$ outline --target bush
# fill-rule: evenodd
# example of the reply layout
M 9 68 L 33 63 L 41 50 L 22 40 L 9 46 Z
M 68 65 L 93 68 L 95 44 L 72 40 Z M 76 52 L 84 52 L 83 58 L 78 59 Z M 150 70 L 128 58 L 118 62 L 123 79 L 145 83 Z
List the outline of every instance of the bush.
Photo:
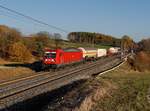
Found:
M 28 51 L 30 50 L 27 50 L 26 46 L 20 42 L 16 42 L 18 43 L 11 44 L 9 47 L 8 51 L 9 57 L 12 61 L 25 62 L 30 61 L 32 58 L 32 56 L 30 52 Z
M 133 58 L 133 56 L 128 58 L 128 62 L 134 70 L 137 70 L 141 72 L 148 70 L 150 70 L 150 60 L 149 56 L 150 58 L 150 53 L 144 52 L 146 51 L 142 51 L 138 53 L 137 52 L 137 56 L 136 54 Z
M 5 58 L 9 57 L 8 56 L 7 52 L 8 48 L 9 45 L 19 41 L 21 40 L 21 36 L 22 36 L 20 32 L 17 30 L 16 29 L 1 25 L 0 26 L 0 57 Z
M 136 61 L 135 65 L 136 65 L 139 71 L 141 71 L 150 70 L 150 60 L 149 56 L 150 58 L 150 54 L 142 51 L 138 53 L 136 57 Z
M 138 43 L 139 46 L 141 50 L 148 52 L 150 52 L 150 38 L 146 39 L 144 39 Z

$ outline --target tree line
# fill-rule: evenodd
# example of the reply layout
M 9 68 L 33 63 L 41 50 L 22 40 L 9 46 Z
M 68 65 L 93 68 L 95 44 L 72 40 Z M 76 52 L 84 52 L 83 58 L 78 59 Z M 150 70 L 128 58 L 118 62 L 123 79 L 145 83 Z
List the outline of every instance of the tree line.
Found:
M 128 48 L 132 47 L 132 46 L 134 42 L 131 37 L 130 37 L 126 35 L 125 35 L 121 38 L 120 39 L 112 36 L 99 33 L 82 32 L 81 32 L 72 32 L 68 34 L 68 39 L 70 42 L 81 43 L 85 43 L 96 44 L 107 45 L 116 47 L 120 47 L 122 46 L 124 48 Z

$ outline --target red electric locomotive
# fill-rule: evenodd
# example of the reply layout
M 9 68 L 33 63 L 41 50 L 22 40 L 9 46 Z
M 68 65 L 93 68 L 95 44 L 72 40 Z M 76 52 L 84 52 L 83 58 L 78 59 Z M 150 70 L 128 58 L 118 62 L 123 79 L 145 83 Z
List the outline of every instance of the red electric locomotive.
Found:
M 83 61 L 83 54 L 81 50 L 74 48 L 65 48 L 67 49 L 63 49 L 49 50 L 49 49 L 45 51 L 45 54 L 43 58 L 43 65 L 45 69 L 47 67 L 52 68 L 57 68 L 62 67 L 68 64 L 76 63 L 77 62 Z

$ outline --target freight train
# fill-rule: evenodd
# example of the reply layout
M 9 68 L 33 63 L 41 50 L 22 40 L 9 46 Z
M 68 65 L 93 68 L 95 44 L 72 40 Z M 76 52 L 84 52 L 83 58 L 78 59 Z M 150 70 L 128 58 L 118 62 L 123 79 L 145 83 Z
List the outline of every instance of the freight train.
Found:
M 64 66 L 76 63 L 94 60 L 94 61 L 102 57 L 109 56 L 113 55 L 119 52 L 119 48 L 114 48 L 112 47 L 107 50 L 105 49 L 90 48 L 86 48 L 81 47 L 77 48 L 73 48 L 57 49 L 53 50 L 49 49 L 46 49 L 44 55 L 42 62 L 43 66 L 42 64 L 43 69 L 48 68 L 56 69 L 57 68 L 64 67 Z

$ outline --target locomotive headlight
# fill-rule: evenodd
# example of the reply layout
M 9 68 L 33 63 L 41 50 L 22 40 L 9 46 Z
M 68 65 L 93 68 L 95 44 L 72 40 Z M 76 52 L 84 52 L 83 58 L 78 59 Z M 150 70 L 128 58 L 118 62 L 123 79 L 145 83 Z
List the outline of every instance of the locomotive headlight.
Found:
M 54 62 L 54 59 L 51 59 L 52 62 Z

